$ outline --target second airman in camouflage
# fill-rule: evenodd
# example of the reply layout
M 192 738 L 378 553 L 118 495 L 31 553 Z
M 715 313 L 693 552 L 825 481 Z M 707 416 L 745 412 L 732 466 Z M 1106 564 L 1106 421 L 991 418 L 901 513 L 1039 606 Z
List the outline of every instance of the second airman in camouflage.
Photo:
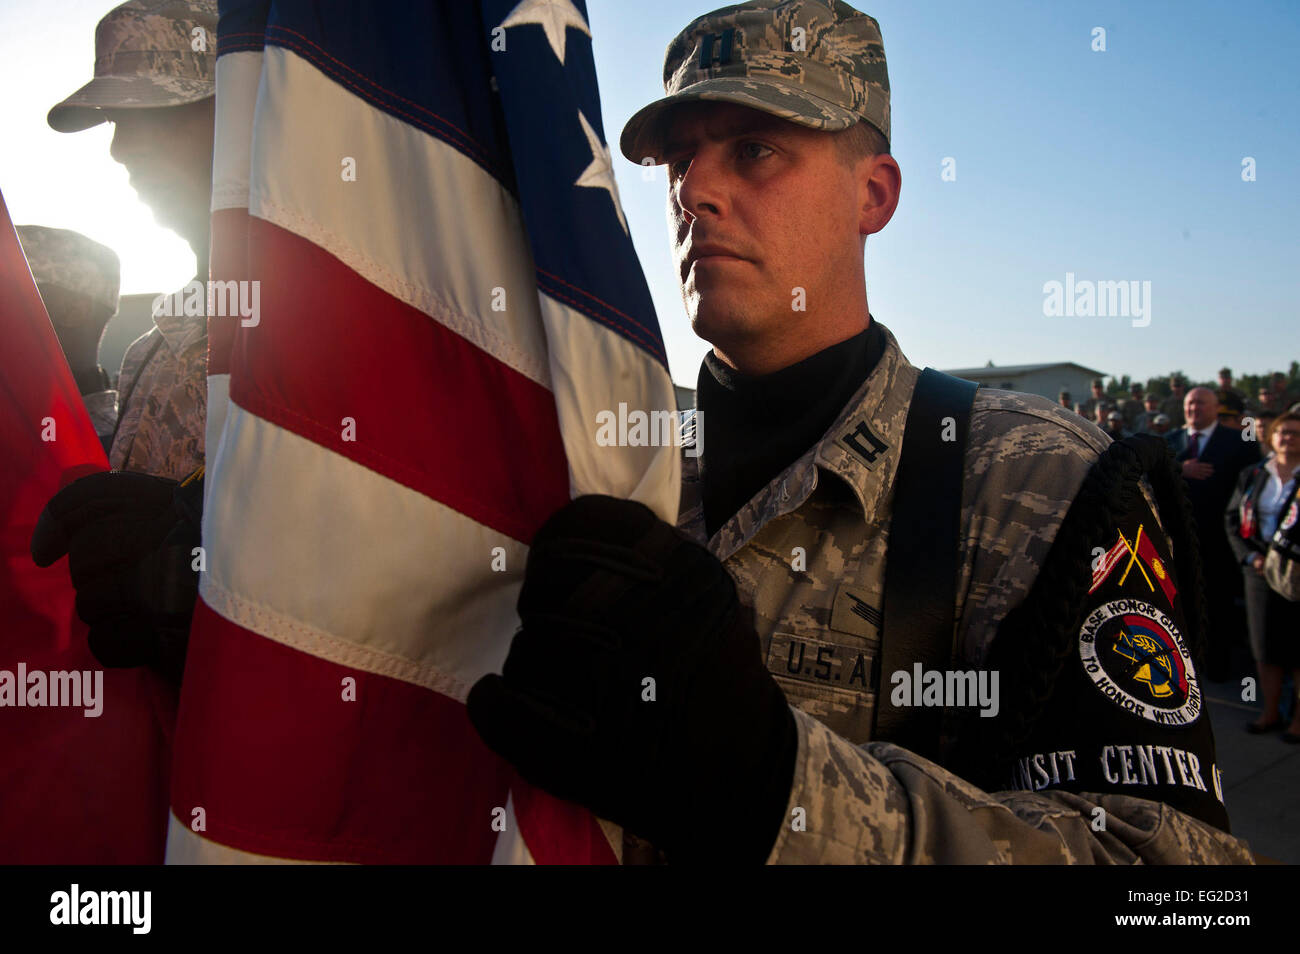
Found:
M 217 7 L 215 0 L 131 0 L 111 10 L 96 27 L 95 78 L 49 110 L 48 125 L 61 132 L 76 132 L 108 121 L 116 125 L 111 152 L 127 169 L 134 187 L 161 223 L 177 230 L 195 253 L 199 281 L 207 280 L 214 111 Z M 119 421 L 110 452 L 111 466 L 180 480 L 203 463 L 206 401 L 206 314 L 155 316 L 155 328 L 128 347 L 118 380 Z
M 179 681 L 197 579 L 193 550 L 197 547 L 206 425 L 207 318 L 203 306 L 178 313 L 161 305 L 172 296 L 160 296 L 154 311 L 154 328 L 131 344 L 124 357 L 118 383 L 118 416 L 109 451 L 111 471 L 81 478 L 63 489 L 48 502 L 33 536 L 32 555 L 43 566 L 68 553 L 81 618 L 89 624 L 90 649 L 104 666 L 152 665 L 173 681 Z M 61 132 L 74 132 L 105 122 L 113 122 L 112 157 L 126 167 L 132 185 L 159 222 L 181 234 L 195 254 L 198 280 L 207 281 L 214 132 L 217 0 L 129 0 L 105 14 L 96 28 L 94 79 L 49 110 L 48 125 Z
M 669 528 L 637 503 L 582 497 L 556 512 L 534 539 L 520 599 L 522 626 L 500 676 L 486 676 L 469 695 L 469 715 L 486 741 L 531 781 L 625 826 L 628 852 L 648 841 L 670 862 L 731 860 L 785 863 L 1128 863 L 1249 862 L 1249 850 L 1230 834 L 1198 666 L 1203 641 L 1194 553 L 1162 442 L 1136 438 L 1116 445 L 1094 425 L 1039 397 L 979 389 L 969 413 L 958 519 L 953 606 L 946 669 L 881 671 L 895 639 L 885 571 L 919 543 L 892 521 L 912 429 L 947 426 L 910 413 L 921 374 L 867 307 L 863 255 L 866 238 L 889 223 L 902 181 L 890 148 L 889 88 L 879 24 L 841 1 L 755 0 L 700 16 L 669 45 L 663 74 L 667 96 L 633 115 L 620 140 L 626 158 L 667 165 L 669 218 L 687 313 L 697 334 L 714 345 L 700 372 L 694 427 L 705 436 L 699 458 L 686 453 L 679 527 Z M 917 705 L 944 709 L 933 759 L 876 734 L 883 711 Z
M 118 310 L 120 267 L 118 256 L 109 248 L 75 231 L 37 226 L 17 226 L 16 230 L 32 273 L 95 430 L 107 452 L 117 422 L 117 395 L 98 359 L 99 346 L 107 323 Z

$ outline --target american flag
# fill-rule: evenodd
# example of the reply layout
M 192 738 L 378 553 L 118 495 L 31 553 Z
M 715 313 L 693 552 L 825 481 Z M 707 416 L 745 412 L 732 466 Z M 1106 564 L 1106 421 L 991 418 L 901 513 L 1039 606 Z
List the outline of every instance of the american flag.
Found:
M 212 279 L 258 283 L 259 314 L 210 317 L 208 455 L 203 540 L 206 553 L 178 720 L 168 857 L 169 862 L 614 862 L 622 848 L 617 829 L 522 783 L 475 735 L 463 702 L 478 677 L 499 670 L 518 622 L 514 609 L 531 534 L 572 496 L 598 492 L 641 500 L 670 522 L 676 516 L 680 464 L 674 447 L 601 447 L 595 439 L 597 413 L 617 408 L 673 409 L 674 395 L 652 306 L 621 211 L 602 125 L 585 5 L 567 0 L 448 0 L 397 5 L 275 1 L 222 3 L 218 44 Z

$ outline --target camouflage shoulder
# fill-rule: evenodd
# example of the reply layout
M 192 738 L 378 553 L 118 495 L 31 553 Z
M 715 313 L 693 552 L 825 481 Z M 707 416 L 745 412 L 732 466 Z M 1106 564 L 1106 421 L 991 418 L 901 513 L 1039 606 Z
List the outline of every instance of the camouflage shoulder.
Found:
M 154 346 L 162 337 L 162 333 L 156 325 L 130 343 L 125 349 L 119 371 L 117 388 L 120 394 L 129 389 L 130 382 L 136 378 Z
M 987 457 L 989 445 L 1003 445 L 1003 453 L 1013 453 L 1018 446 L 1025 450 L 1073 452 L 1090 464 L 1111 443 L 1111 439 L 1098 427 L 1074 412 L 1037 395 L 984 388 L 977 390 L 972 412 L 969 447 L 984 449 Z
M 1001 619 L 1026 597 L 1065 517 L 1089 471 L 1111 441 L 1101 430 L 1073 413 L 1035 395 L 981 388 L 975 397 L 965 458 L 962 513 L 963 549 L 958 591 L 956 651 L 964 660 L 978 665 L 985 657 Z
M 155 325 L 128 344 L 124 352 L 123 365 L 134 355 L 141 355 L 149 349 L 153 342 L 163 334 Z

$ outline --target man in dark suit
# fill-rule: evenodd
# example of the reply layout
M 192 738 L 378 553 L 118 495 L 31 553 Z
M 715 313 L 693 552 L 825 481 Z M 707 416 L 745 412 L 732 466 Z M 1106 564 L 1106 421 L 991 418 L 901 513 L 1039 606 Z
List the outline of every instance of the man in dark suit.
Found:
M 1231 646 L 1244 624 L 1233 602 L 1241 578 L 1224 530 L 1223 515 L 1240 471 L 1261 459 L 1257 441 L 1242 439 L 1245 432 L 1217 424 L 1217 396 L 1209 388 L 1197 387 L 1185 394 L 1183 410 L 1186 423 L 1166 436 L 1176 457 L 1180 462 L 1192 505 L 1203 563 L 1210 628 L 1207 655 L 1207 678 L 1220 683 L 1230 677 L 1229 666 Z

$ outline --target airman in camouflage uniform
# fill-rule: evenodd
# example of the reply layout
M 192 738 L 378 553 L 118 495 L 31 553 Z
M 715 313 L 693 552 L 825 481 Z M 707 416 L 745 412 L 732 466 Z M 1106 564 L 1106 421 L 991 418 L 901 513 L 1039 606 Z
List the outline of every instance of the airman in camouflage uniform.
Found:
M 879 687 L 862 678 L 879 656 L 892 491 L 911 394 L 919 375 L 888 331 L 884 356 L 826 435 L 708 538 L 699 495 L 699 457 L 685 456 L 680 529 L 723 561 L 752 612 L 769 668 L 796 712 L 800 744 L 786 818 L 801 807 L 807 813 L 806 830 L 786 823 L 769 857 L 770 862 L 864 863 L 1244 862 L 1251 858 L 1241 841 L 1163 804 L 1125 795 L 1010 791 L 989 794 L 906 749 L 870 738 Z M 975 397 L 965 460 L 953 668 L 984 669 L 1001 621 L 1024 600 L 1086 475 L 1110 442 L 1097 428 L 1050 402 L 1023 394 L 980 389 Z M 688 26 L 669 47 L 664 73 L 667 96 L 634 116 L 623 133 L 623 153 L 634 161 L 657 155 L 654 131 L 669 106 L 688 99 L 722 99 L 756 108 L 813 128 L 836 130 L 862 118 L 889 136 L 888 86 L 883 49 L 875 21 L 840 3 L 749 3 L 707 15 Z M 710 56 L 732 29 L 733 66 L 718 66 Z M 796 25 L 804 27 L 809 59 L 788 52 Z M 1110 819 L 1104 834 L 1089 827 L 1098 805 Z M 790 666 L 796 652 L 833 666 Z M 852 489 L 852 497 L 836 493 L 832 474 Z
M 195 180 L 211 175 L 211 145 L 190 142 L 185 128 L 174 131 L 175 145 L 160 147 L 137 139 L 123 147 L 118 140 L 136 113 L 142 118 L 163 115 L 157 111 L 199 107 L 215 95 L 217 3 L 213 0 L 132 0 L 111 10 L 97 25 L 94 79 L 49 110 L 48 125 L 61 132 L 79 131 L 109 120 L 119 124 L 113 155 L 133 172 L 132 181 L 163 222 L 181 230 L 196 253 L 200 280 L 208 278 L 206 196 L 201 214 L 189 213 L 187 217 L 167 185 L 157 197 L 145 190 L 158 187 L 156 170 L 137 182 L 133 163 L 148 159 L 148 149 L 192 149 L 195 154 Z M 138 471 L 174 479 L 185 477 L 203 463 L 206 398 L 206 315 L 155 316 L 155 328 L 132 344 L 124 356 L 118 386 L 120 418 L 110 451 L 110 463 L 116 469 Z
M 30 268 L 73 374 L 92 423 L 107 451 L 117 420 L 117 392 L 111 387 L 106 373 L 98 363 L 98 347 L 107 323 L 117 311 L 120 274 L 119 257 L 109 248 L 75 231 L 37 226 L 24 225 L 15 227 Z
M 1159 803 L 1122 795 L 980 791 L 951 773 L 893 744 L 870 741 L 877 687 L 861 679 L 880 653 L 880 631 L 892 490 L 912 390 L 919 375 L 888 332 L 885 354 L 827 434 L 708 538 L 699 495 L 699 458 L 686 455 L 680 528 L 725 563 L 753 616 L 769 667 L 795 711 L 801 738 L 788 810 L 806 809 L 806 831 L 786 823 L 769 857 L 772 862 L 1152 862 L 1249 861 L 1244 845 L 1223 832 Z M 670 105 L 692 99 L 715 99 L 747 105 L 809 127 L 834 131 L 865 119 L 889 138 L 889 91 L 883 46 L 876 22 L 841 3 L 746 3 L 701 17 L 685 29 L 668 48 L 664 72 L 666 97 L 632 117 L 622 136 L 623 153 L 634 161 L 658 155 L 656 134 Z M 979 389 L 973 408 L 966 456 L 954 669 L 983 669 L 1001 620 L 1024 599 L 1083 480 L 1110 441 L 1096 428 L 1046 401 L 1026 395 Z M 787 665 L 796 648 L 837 663 L 839 681 L 821 678 L 831 670 Z M 1110 822 L 1102 835 L 1090 828 L 1094 806 L 1104 807 Z M 834 493 L 825 475 L 837 476 L 854 491 L 851 500 Z M 864 426 L 874 436 L 867 456 L 857 435 Z M 723 43 L 732 44 L 731 65 L 718 64 Z M 808 57 L 791 50 L 795 38 L 803 39 Z
M 772 673 L 795 709 L 801 741 L 786 819 L 799 807 L 807 812 L 806 831 L 784 826 L 770 857 L 772 863 L 1133 863 L 1247 862 L 1251 855 L 1237 839 L 1166 806 L 1122 795 L 981 791 L 950 772 L 894 744 L 869 740 L 877 696 L 874 686 L 851 677 L 855 670 L 870 673 L 878 655 L 892 489 L 912 390 L 919 375 L 886 328 L 887 348 L 876 368 L 827 434 L 711 537 L 705 535 L 698 483 L 699 457 L 685 455 L 680 528 L 726 564 L 754 618 Z M 1044 398 L 980 388 L 972 413 L 963 485 L 956 639 L 952 667 L 963 671 L 984 669 L 1001 620 L 1025 598 L 1085 476 L 1110 441 L 1099 430 Z M 834 683 L 814 670 L 789 673 L 792 645 L 834 662 L 842 678 Z M 853 437 L 862 425 L 884 448 L 869 462 Z M 842 479 L 853 490 L 853 500 L 818 490 L 829 482 L 822 473 Z M 1110 818 L 1105 834 L 1091 831 L 1092 810 L 1100 805 Z M 793 568 L 795 554 L 804 554 L 804 566 Z
M 1078 414 L 1091 422 L 1097 422 L 1097 409 L 1099 405 L 1109 405 L 1104 393 L 1104 386 L 1102 381 L 1099 377 L 1091 382 L 1091 396 L 1075 405 Z
M 1004 667 L 1003 701 L 1033 717 L 1002 751 L 981 745 L 980 719 L 945 711 L 941 757 L 945 764 L 993 762 L 1010 775 L 983 787 L 897 744 L 872 737 L 877 709 L 896 705 L 878 665 L 891 643 L 885 569 L 910 541 L 889 539 L 909 413 L 919 376 L 887 329 L 868 314 L 865 353 L 879 355 L 824 434 L 736 509 L 709 509 L 709 410 L 689 420 L 704 438 L 699 458 L 686 451 L 677 533 L 688 539 L 679 549 L 635 507 L 589 496 L 560 509 L 534 539 L 519 606 L 523 625 L 500 676 L 488 675 L 469 693 L 469 715 L 485 741 L 535 783 L 617 821 L 688 862 L 713 858 L 697 844 L 716 836 L 740 855 L 757 846 L 771 863 L 1127 863 L 1250 862 L 1248 849 L 1228 833 L 1208 717 L 1203 717 L 1187 616 L 1175 574 L 1196 565 L 1177 556 L 1154 505 L 1176 481 L 1163 444 L 1116 445 L 1092 424 L 1037 396 L 982 389 L 975 394 L 965 449 L 950 667 L 959 671 Z M 888 80 L 878 23 L 838 0 L 754 0 L 695 19 L 669 46 L 663 71 L 667 96 L 636 113 L 624 128 L 620 149 L 633 162 L 671 157 L 669 211 L 679 249 L 724 259 L 695 274 L 694 295 L 718 294 L 716 311 L 691 315 L 727 335 L 740 326 L 738 299 L 762 310 L 770 299 L 726 297 L 730 275 L 758 284 L 768 263 L 747 264 L 775 212 L 729 213 L 776 178 L 780 189 L 804 181 L 777 159 L 776 172 L 751 171 L 748 132 L 713 132 L 705 123 L 672 125 L 670 111 L 684 103 L 713 100 L 771 114 L 809 129 L 835 132 L 864 121 L 889 140 Z M 772 349 L 746 351 L 747 372 L 713 339 L 715 362 L 758 381 L 807 366 L 807 344 L 774 339 L 788 329 L 762 315 L 726 341 L 728 352 L 768 334 Z M 671 714 L 655 716 L 608 695 L 624 669 L 657 673 Z M 735 800 L 727 831 L 700 836 L 673 803 L 694 800 L 711 810 L 719 799 Z M 725 602 L 700 593 L 724 567 L 749 620 L 739 625 Z M 896 188 L 885 157 L 860 171 L 883 193 Z M 1024 686 L 1040 677 L 1053 683 L 1047 702 L 1023 707 Z M 784 821 L 772 842 L 766 813 L 773 792 L 784 798 Z M 1033 669 L 1042 647 L 1062 648 L 1058 675 Z M 882 213 L 858 217 L 860 234 L 883 227 L 893 208 L 881 199 Z M 661 776 L 685 763 L 697 775 L 666 786 Z M 1138 474 L 1155 475 L 1153 460 L 1167 461 L 1164 481 L 1142 484 Z M 589 657 L 596 676 L 555 658 Z M 788 733 L 774 726 L 773 708 L 794 720 Z M 1140 458 L 1140 469 L 1119 473 L 1122 460 Z M 744 652 L 756 634 L 761 661 Z M 623 763 L 620 751 L 649 736 Z M 782 769 L 793 763 L 787 798 Z M 847 235 L 825 246 L 841 253 Z M 624 600 L 636 613 L 619 622 Z M 761 423 L 745 439 L 762 441 Z
M 195 500 L 201 500 L 206 400 L 206 308 L 196 286 L 187 285 L 188 295 L 159 296 L 154 308 L 155 327 L 128 347 L 119 377 L 118 417 L 108 454 L 112 470 L 79 478 L 58 492 L 45 506 L 32 536 L 32 557 L 45 567 L 66 555 L 92 654 L 106 667 L 152 666 L 173 682 L 179 680 L 197 576 L 190 561 L 199 540 Z M 115 125 L 110 154 L 127 169 L 132 185 L 160 223 L 176 230 L 195 252 L 199 278 L 207 279 L 215 100 L 217 0 L 130 0 L 107 13 L 97 26 L 94 79 L 51 109 L 46 120 L 56 131 L 74 132 L 108 121 Z M 183 298 L 186 304 L 177 311 L 171 304 Z
M 1169 419 L 1171 430 L 1176 430 L 1185 426 L 1184 409 L 1184 401 L 1187 385 L 1186 380 L 1176 375 L 1171 375 L 1169 381 L 1171 394 L 1162 400 L 1159 411 Z
M 1154 801 L 1115 794 L 1010 791 L 987 793 L 906 749 L 870 738 L 879 685 L 862 680 L 879 655 L 893 483 L 912 390 L 919 375 L 887 331 L 887 349 L 871 374 L 821 441 L 774 479 L 710 538 L 705 531 L 698 481 L 700 459 L 685 456 L 680 528 L 725 563 L 753 615 L 769 669 L 797 712 L 799 748 L 786 819 L 768 861 L 862 863 L 1249 862 L 1245 845 L 1215 827 Z M 953 669 L 983 669 L 1002 620 L 1025 599 L 1086 475 L 1110 442 L 1097 428 L 1043 399 L 981 388 L 975 398 L 965 459 Z M 667 96 L 634 116 L 623 133 L 623 153 L 634 161 L 657 155 L 653 130 L 670 105 L 689 99 L 720 99 L 752 106 L 812 128 L 841 129 L 861 118 L 889 136 L 888 86 L 883 49 L 875 21 L 840 3 L 746 3 L 698 18 L 669 47 L 664 73 Z M 734 65 L 719 67 L 710 55 L 731 29 Z M 795 25 L 804 27 L 809 58 L 789 53 Z M 796 652 L 834 663 L 832 667 L 790 666 Z M 1099 805 L 1110 820 L 1102 834 L 1089 827 Z M 853 490 L 851 499 L 834 492 L 833 474 Z M 807 813 L 806 829 L 787 823 L 800 807 Z

